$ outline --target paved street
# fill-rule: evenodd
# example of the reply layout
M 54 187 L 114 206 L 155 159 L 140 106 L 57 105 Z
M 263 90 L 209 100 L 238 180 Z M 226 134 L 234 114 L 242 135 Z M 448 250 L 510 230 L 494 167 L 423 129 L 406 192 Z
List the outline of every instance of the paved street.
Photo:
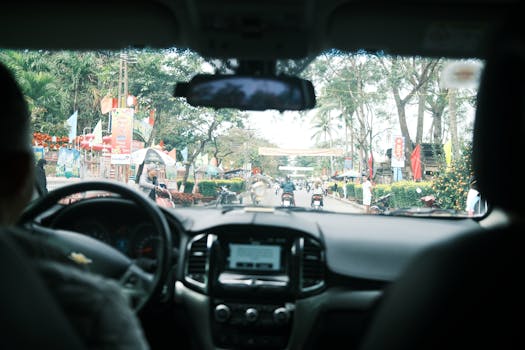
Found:
M 324 210 L 330 211 L 350 213 L 363 213 L 363 209 L 359 205 L 338 199 L 333 198 L 330 196 L 326 196 L 328 197 L 324 197 Z M 310 208 L 312 192 L 308 193 L 305 189 L 295 191 L 295 196 L 296 206 L 301 207 L 306 207 Z M 276 196 L 274 190 L 268 189 L 264 198 L 263 205 L 268 206 L 281 206 L 281 190 Z
M 338 199 L 333 198 L 330 196 L 324 197 L 324 210 L 331 211 L 349 213 L 363 213 L 363 209 L 358 204 Z M 273 189 L 266 189 L 262 205 L 267 206 L 281 206 L 281 191 L 276 195 Z M 63 177 L 48 177 L 48 190 L 52 190 L 59 187 L 80 181 L 78 178 L 72 178 L 68 179 Z M 310 208 L 312 192 L 307 193 L 305 189 L 295 191 L 295 196 L 296 206 Z M 250 203 L 248 199 L 250 197 L 245 197 L 244 201 L 245 205 Z

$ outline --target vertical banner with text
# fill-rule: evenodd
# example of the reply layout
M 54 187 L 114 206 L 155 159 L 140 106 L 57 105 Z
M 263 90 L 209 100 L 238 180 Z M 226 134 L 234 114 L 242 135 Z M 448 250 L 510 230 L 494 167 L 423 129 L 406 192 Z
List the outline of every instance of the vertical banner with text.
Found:
M 393 141 L 392 155 L 391 162 L 391 167 L 394 168 L 403 168 L 405 165 L 405 144 L 404 137 L 402 136 L 394 136 Z
M 112 110 L 112 141 L 111 160 L 111 164 L 124 164 L 129 165 L 131 162 L 131 152 L 133 132 L 133 122 L 134 110 L 131 108 L 117 108 Z

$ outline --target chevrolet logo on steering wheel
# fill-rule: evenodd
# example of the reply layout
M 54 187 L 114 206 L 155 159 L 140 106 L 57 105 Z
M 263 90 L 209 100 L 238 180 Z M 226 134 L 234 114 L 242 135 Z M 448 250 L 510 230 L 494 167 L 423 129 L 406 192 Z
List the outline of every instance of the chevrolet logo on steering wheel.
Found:
M 85 256 L 84 254 L 75 252 L 71 252 L 68 256 L 68 258 L 78 264 L 83 265 L 91 264 L 93 261 Z

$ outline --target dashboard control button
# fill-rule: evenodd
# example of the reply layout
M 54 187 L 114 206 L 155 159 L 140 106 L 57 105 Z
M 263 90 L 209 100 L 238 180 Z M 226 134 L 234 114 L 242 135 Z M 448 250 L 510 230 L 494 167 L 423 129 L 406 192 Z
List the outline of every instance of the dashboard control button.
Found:
M 215 311 L 214 316 L 215 314 L 215 320 L 222 323 L 227 321 L 230 318 L 231 314 L 230 308 L 226 305 L 222 304 L 220 304 L 215 307 Z
M 283 307 L 278 307 L 280 308 L 275 309 L 273 313 L 273 318 L 275 323 L 279 325 L 283 325 L 289 322 L 290 314 L 287 309 Z
M 252 323 L 256 321 L 257 321 L 259 314 L 258 310 L 254 308 L 247 308 L 245 312 L 245 317 L 248 322 Z

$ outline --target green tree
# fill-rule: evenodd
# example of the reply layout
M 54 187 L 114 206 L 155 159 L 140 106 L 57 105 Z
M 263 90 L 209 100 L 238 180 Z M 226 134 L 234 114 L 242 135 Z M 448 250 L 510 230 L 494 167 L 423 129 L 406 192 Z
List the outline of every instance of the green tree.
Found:
M 472 145 L 470 142 L 463 145 L 460 155 L 460 157 L 452 160 L 450 168 L 443 167 L 432 183 L 432 189 L 441 207 L 446 208 L 452 208 L 458 210 L 464 210 L 466 201 L 467 193 L 469 189 L 469 180 L 473 174 L 472 167 Z

